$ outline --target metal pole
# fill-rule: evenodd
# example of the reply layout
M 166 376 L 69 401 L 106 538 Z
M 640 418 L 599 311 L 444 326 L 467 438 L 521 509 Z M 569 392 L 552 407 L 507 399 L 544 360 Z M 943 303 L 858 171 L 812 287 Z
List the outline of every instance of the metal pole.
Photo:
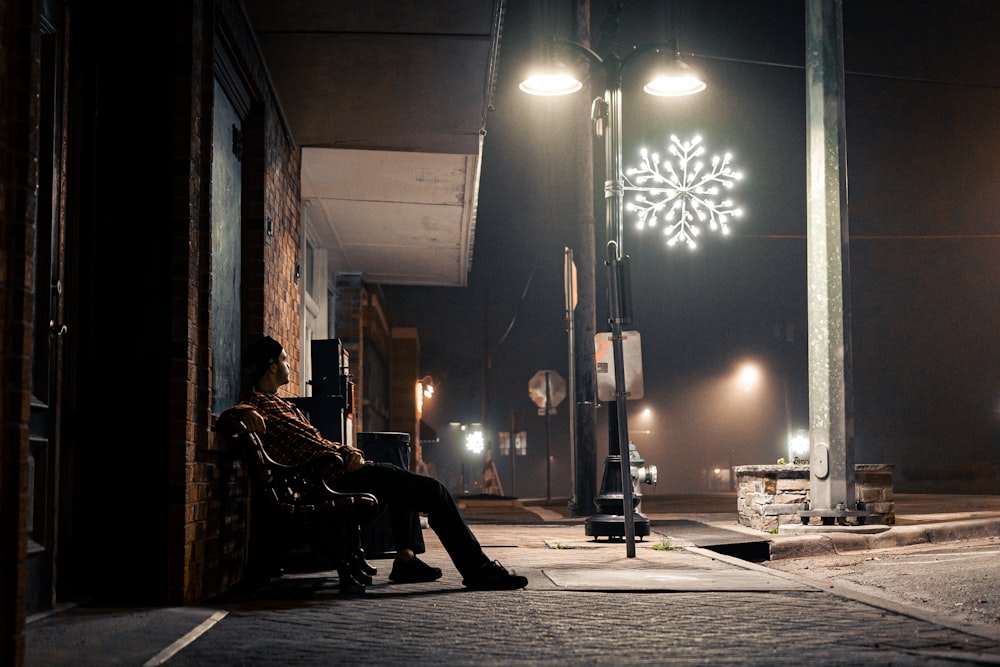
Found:
M 808 135 L 807 188 L 807 269 L 808 279 L 810 458 L 810 489 L 813 513 L 823 513 L 824 524 L 856 512 L 851 373 L 850 302 L 849 271 L 849 244 L 846 175 L 846 134 L 844 116 L 844 83 L 841 4 L 839 0 L 810 0 L 806 5 L 806 70 Z
M 631 470 L 628 459 L 628 427 L 627 423 L 622 326 L 625 319 L 622 309 L 623 286 L 621 279 L 622 257 L 624 178 L 622 165 L 621 134 L 622 101 L 621 80 L 623 63 L 618 57 L 610 57 L 605 60 L 607 82 L 606 99 L 608 117 L 605 163 L 606 171 L 605 194 L 608 238 L 607 255 L 609 270 L 609 302 L 613 352 L 615 364 L 615 380 L 618 433 L 609 434 L 609 456 L 620 456 L 627 558 L 635 558 L 635 535 Z
M 550 444 L 550 417 L 551 405 L 550 382 L 550 373 L 546 370 L 545 377 L 546 382 L 545 405 L 545 421 L 546 443 L 546 500 L 551 502 L 551 467 Z
M 515 483 L 515 469 L 516 455 L 517 419 L 517 410 L 511 410 L 511 423 L 510 444 L 511 466 L 511 497 L 516 498 Z
M 577 453 L 576 438 L 576 401 L 575 346 L 574 342 L 575 330 L 575 292 L 574 288 L 575 276 L 574 251 L 568 247 L 564 247 L 564 274 L 566 322 L 568 337 L 568 407 L 570 455 L 569 459 L 570 471 L 571 493 L 568 505 L 571 510 L 575 510 L 577 506 L 576 485 L 576 468 L 575 461 Z

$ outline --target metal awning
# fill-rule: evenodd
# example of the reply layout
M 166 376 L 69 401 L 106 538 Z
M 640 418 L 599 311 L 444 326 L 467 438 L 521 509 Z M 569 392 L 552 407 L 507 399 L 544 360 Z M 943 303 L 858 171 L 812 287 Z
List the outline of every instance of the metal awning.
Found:
M 420 433 L 420 441 L 421 445 L 438 443 L 440 441 L 435 429 L 421 419 L 419 423 Z

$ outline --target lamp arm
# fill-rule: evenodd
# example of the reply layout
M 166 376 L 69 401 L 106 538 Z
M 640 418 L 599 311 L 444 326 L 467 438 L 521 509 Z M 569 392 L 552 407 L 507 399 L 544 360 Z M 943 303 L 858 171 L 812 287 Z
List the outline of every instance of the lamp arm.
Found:
M 560 47 L 584 56 L 591 64 L 600 66 L 604 70 L 608 87 L 619 87 L 625 72 L 636 59 L 652 51 L 659 51 L 664 50 L 676 57 L 678 53 L 678 46 L 675 38 L 634 47 L 626 56 L 620 57 L 612 51 L 604 56 L 577 42 L 570 40 L 555 38 L 549 43 L 553 47 Z
M 548 43 L 554 47 L 561 47 L 585 56 L 592 63 L 603 67 L 614 54 L 609 54 L 603 57 L 593 50 L 576 41 L 559 38 L 554 38 Z M 667 40 L 659 41 L 633 48 L 625 57 L 620 59 L 623 69 L 634 60 L 640 56 L 651 51 L 668 50 L 673 55 L 679 55 L 677 41 L 674 37 Z
M 558 38 L 554 38 L 548 43 L 552 47 L 561 47 L 585 56 L 593 64 L 600 66 L 604 66 L 604 59 L 593 50 L 577 42 L 570 40 Z
M 640 56 L 652 51 L 669 50 L 669 53 L 675 57 L 679 55 L 678 48 L 678 44 L 676 38 L 672 38 L 667 40 L 643 45 L 640 47 L 634 47 L 622 60 L 622 68 L 623 70 L 632 62 Z

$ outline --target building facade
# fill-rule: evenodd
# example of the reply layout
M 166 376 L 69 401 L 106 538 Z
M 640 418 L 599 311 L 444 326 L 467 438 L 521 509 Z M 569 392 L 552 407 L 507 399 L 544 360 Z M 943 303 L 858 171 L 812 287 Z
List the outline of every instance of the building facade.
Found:
M 355 425 L 374 431 L 418 426 L 401 414 L 414 414 L 412 386 L 418 372 L 412 335 L 403 335 L 402 357 L 378 292 L 352 275 L 320 295 L 330 294 L 331 325 L 312 332 L 304 324 L 306 235 L 299 202 L 301 151 L 292 139 L 239 0 L 148 3 L 136 19 L 133 4 L 20 0 L 0 4 L 0 156 L 0 291 L 2 295 L 0 368 L 0 664 L 23 665 L 25 618 L 65 600 L 88 598 L 155 604 L 188 604 L 222 593 L 239 581 L 247 558 L 245 470 L 213 435 L 213 421 L 239 395 L 239 352 L 250 337 L 264 332 L 283 342 L 294 372 L 288 395 L 308 392 L 308 336 L 343 336 L 356 386 Z M 393 356 L 406 359 L 399 376 L 392 369 Z

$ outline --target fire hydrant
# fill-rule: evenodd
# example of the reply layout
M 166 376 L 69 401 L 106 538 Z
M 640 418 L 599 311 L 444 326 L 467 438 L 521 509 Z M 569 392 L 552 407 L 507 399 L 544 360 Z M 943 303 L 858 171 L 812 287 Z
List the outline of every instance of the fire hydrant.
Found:
M 655 465 L 646 465 L 646 463 L 639 453 L 635 444 L 630 442 L 629 447 L 629 454 L 631 475 L 633 487 L 633 496 L 639 500 L 635 503 L 637 512 L 641 512 L 641 484 L 651 485 L 655 485 L 657 481 L 657 469 Z

